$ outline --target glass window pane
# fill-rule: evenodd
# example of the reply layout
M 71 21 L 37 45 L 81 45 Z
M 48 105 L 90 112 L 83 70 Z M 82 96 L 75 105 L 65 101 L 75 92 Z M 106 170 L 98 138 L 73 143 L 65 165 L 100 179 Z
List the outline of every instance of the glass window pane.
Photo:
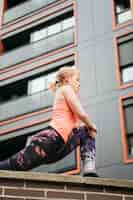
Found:
M 56 72 L 52 73 L 50 73 L 46 78 L 46 88 L 48 88 L 49 84 L 54 81 L 56 76 Z
M 133 156 L 133 134 L 127 137 L 128 150 L 129 156 Z
M 126 132 L 127 140 L 128 148 L 128 152 L 131 157 L 133 154 L 133 119 L 132 121 L 133 117 L 133 97 L 131 97 L 123 101 L 124 115 L 125 122 Z
M 57 33 L 61 31 L 61 23 L 57 23 L 48 27 L 48 35 L 51 35 Z
M 118 23 L 123 23 L 127 21 L 132 19 L 132 14 L 131 10 L 129 10 L 125 12 L 118 15 Z
M 117 21 L 119 24 L 127 21 L 131 19 L 132 19 L 132 14 L 131 9 L 130 0 L 115 0 L 115 7 L 116 7 L 115 9 L 116 13 Z
M 129 40 L 119 44 L 119 50 L 120 64 L 122 66 L 124 66 L 128 64 L 132 64 L 133 62 L 133 33 L 132 35 L 132 39 Z
M 45 89 L 45 78 L 43 77 L 39 77 L 39 78 L 32 80 L 28 83 L 28 94 L 32 94 L 43 90 Z
M 123 36 L 122 36 L 118 38 L 118 43 L 120 44 L 125 42 L 130 41 L 133 39 L 133 33 L 132 32 L 127 35 Z
M 133 134 L 132 137 L 129 138 L 129 152 L 133 157 Z
M 126 11 L 130 9 L 130 0 L 115 0 L 116 10 L 117 13 L 120 13 Z
M 123 105 L 124 107 L 128 106 L 133 105 L 133 98 L 129 98 L 125 100 L 124 99 Z
M 129 135 L 133 133 L 133 104 L 124 108 L 125 118 L 126 128 L 128 136 Z
M 45 29 L 42 29 L 31 34 L 31 42 L 34 42 L 42 39 L 46 37 L 47 35 L 47 28 L 43 28 Z
M 70 17 L 72 18 L 69 18 L 65 20 L 62 22 L 63 30 L 74 26 L 75 24 L 75 22 L 74 17 Z
M 124 82 L 128 82 L 133 81 L 133 66 L 131 67 L 129 67 L 122 70 L 122 81 Z

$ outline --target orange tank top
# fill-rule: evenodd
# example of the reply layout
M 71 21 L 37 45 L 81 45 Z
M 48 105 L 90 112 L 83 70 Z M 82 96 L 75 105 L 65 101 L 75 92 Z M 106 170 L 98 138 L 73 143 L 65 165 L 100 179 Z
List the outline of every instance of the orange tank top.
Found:
M 68 104 L 65 99 L 65 98 L 58 100 L 54 103 L 52 115 L 52 119 L 50 123 L 50 124 L 63 138 L 66 143 L 68 139 L 68 137 L 74 127 L 76 127 L 77 124 L 79 119 L 78 118 L 71 110 Z

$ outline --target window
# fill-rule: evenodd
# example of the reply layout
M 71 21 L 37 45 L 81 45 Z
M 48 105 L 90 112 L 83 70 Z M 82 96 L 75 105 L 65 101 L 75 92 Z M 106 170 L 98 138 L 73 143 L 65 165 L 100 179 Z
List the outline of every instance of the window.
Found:
M 3 94 L 0 97 L 0 103 L 6 103 L 4 102 L 15 100 L 24 97 L 24 96 L 33 95 L 42 91 L 48 90 L 49 83 L 53 81 L 55 77 L 56 73 L 56 72 L 51 71 L 53 72 L 48 72 L 44 74 L 44 73 L 39 75 L 39 74 L 34 77 L 32 77 L 19 81 L 13 83 L 6 86 L 1 87 L 0 90 L 0 94 Z
M 55 81 L 56 73 L 55 71 L 54 73 L 50 73 L 46 78 L 45 80 L 46 82 L 45 81 L 46 87 L 47 90 L 49 85 L 54 79 Z
M 121 78 L 121 82 L 124 83 L 128 83 L 133 81 L 133 33 L 129 33 L 128 35 L 121 37 L 118 39 L 118 44 L 119 58 L 120 68 Z
M 31 42 L 35 42 L 45 38 L 47 35 L 47 29 L 45 28 L 42 29 L 38 31 L 34 31 L 36 32 L 31 33 L 30 40 Z
M 33 42 L 35 42 L 50 36 L 54 34 L 56 34 L 67 29 L 74 27 L 75 21 L 74 17 L 72 16 L 59 22 L 52 25 L 50 25 L 46 27 L 32 33 L 31 32 L 31 37 L 30 41 Z
M 48 36 L 54 34 L 61 32 L 61 22 L 59 23 L 57 23 L 48 27 Z
M 57 17 L 53 19 L 28 29 L 14 35 L 10 37 L 3 39 L 2 42 L 3 47 L 4 51 L 1 53 L 4 53 L 28 44 L 39 41 L 40 40 L 45 39 L 54 34 L 56 34 L 60 32 L 65 30 L 65 29 L 73 26 L 74 24 L 74 22 L 73 11 L 70 11 Z
M 133 157 L 133 97 L 126 99 L 123 101 L 124 117 L 125 121 L 126 133 L 127 143 L 128 149 L 128 153 L 129 157 Z
M 130 82 L 128 81 L 133 80 L 133 66 L 131 67 L 130 67 L 123 69 L 122 80 L 125 82 Z
M 45 89 L 45 78 L 44 77 L 40 77 L 38 78 L 37 78 L 33 80 L 29 81 L 28 86 L 28 94 L 32 94 L 43 90 Z
M 0 103 L 2 103 L 13 100 L 20 98 L 27 95 L 27 81 L 26 79 L 24 80 L 18 81 L 11 84 L 5 85 L 7 86 L 0 87 Z
M 75 21 L 74 17 L 73 17 L 66 19 L 62 22 L 63 30 L 67 29 L 68 28 L 73 27 L 75 25 Z
M 75 54 L 69 55 L 68 55 L 62 59 L 62 58 L 57 61 L 54 62 L 54 61 L 48 64 L 46 63 L 43 65 L 46 67 L 45 72 L 43 67 L 42 72 L 39 72 L 29 77 L 11 83 L 0 87 L 0 104 L 2 103 L 6 103 L 6 102 L 19 99 L 23 97 L 28 97 L 29 95 L 33 95 L 37 93 L 39 98 L 39 93 L 42 92 L 48 91 L 48 88 L 49 84 L 55 80 L 56 72 L 57 74 L 58 69 L 64 66 L 68 66 L 73 67 L 71 66 L 75 65 Z
M 54 67 L 51 67 L 48 71 L 42 72 L 33 76 L 20 80 L 4 86 L 2 87 L 0 87 L 0 104 L 2 103 L 6 103 L 6 102 L 19 99 L 23 97 L 24 97 L 38 93 L 47 91 L 48 89 L 49 84 L 54 80 L 58 69 L 65 65 L 70 66 L 70 67 L 74 65 L 74 56 L 72 55 L 69 56 L 71 57 L 66 57 L 67 61 L 64 60 L 60 60 L 61 64 L 57 64 L 57 62 Z M 53 66 L 53 63 L 52 64 Z
M 42 76 L 38 78 L 36 78 L 28 82 L 28 94 L 31 95 L 37 92 L 40 92 L 44 90 L 47 90 L 48 88 L 49 83 L 53 80 L 54 80 L 56 73 L 54 72 L 55 73 L 51 73 L 47 75 Z
M 117 24 L 121 24 L 126 22 L 132 19 L 132 14 L 130 2 L 132 1 L 129 0 L 114 0 L 115 2 L 115 13 Z

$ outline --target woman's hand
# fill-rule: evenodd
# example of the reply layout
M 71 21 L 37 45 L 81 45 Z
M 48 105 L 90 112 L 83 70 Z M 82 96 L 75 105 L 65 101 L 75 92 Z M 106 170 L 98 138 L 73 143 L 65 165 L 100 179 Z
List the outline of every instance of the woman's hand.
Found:
M 92 130 L 88 130 L 89 135 L 93 138 L 95 139 L 96 135 L 96 131 Z
M 97 133 L 97 129 L 95 124 L 94 124 L 90 127 L 92 128 L 88 128 L 89 135 L 93 138 L 95 138 Z

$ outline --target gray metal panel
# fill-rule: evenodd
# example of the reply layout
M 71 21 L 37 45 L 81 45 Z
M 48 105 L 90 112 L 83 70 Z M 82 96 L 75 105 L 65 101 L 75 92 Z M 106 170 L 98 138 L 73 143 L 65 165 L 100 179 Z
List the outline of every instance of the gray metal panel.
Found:
M 100 127 L 99 132 L 97 136 L 97 143 L 98 147 L 97 152 L 97 164 L 98 168 L 100 168 L 115 164 L 119 164 L 122 163 L 122 155 L 121 136 L 120 127 L 119 118 L 118 101 L 117 96 L 115 97 L 111 97 L 105 101 L 105 100 L 101 103 L 97 104 L 96 108 L 97 110 L 97 117 L 99 121 Z
M 43 23 L 48 22 L 48 21 L 53 19 L 53 20 L 57 17 L 61 16 L 61 15 L 73 10 L 72 4 L 70 7 L 70 3 L 72 2 L 72 0 L 68 0 L 63 3 L 58 5 L 58 6 L 53 7 L 50 9 L 46 9 L 45 12 L 42 12 L 37 15 L 38 16 L 34 15 L 31 18 L 32 21 L 29 24 L 29 18 L 26 19 L 19 22 L 19 21 L 12 25 L 8 26 L 5 25 L 2 30 L 2 40 L 12 36 L 28 29 L 36 26 Z M 64 6 L 66 6 L 69 5 L 69 7 L 68 7 L 64 9 Z
M 30 112 L 32 112 L 42 108 L 51 106 L 53 102 L 53 98 L 51 92 L 48 91 L 48 92 L 37 93 L 37 94 L 30 96 L 25 97 L 12 101 L 8 102 L 10 103 L 1 104 L 0 107 L 1 116 L 0 114 L 0 120 L 5 120 L 5 119 L 20 115 Z
M 3 3 L 3 2 L 4 1 L 0 0 L 0 7 L 2 7 Z
M 113 40 L 113 38 L 109 36 L 110 37 L 105 37 L 96 42 L 96 58 L 95 56 L 96 63 L 96 78 L 97 82 L 98 94 L 102 94 L 102 93 L 110 91 L 115 90 L 117 85 L 116 80 L 116 67 L 114 57 Z
M 98 36 L 103 35 L 104 38 L 104 34 L 111 34 L 112 32 L 112 1 L 110 0 L 109 1 L 105 0 L 100 1 L 94 0 L 92 4 L 91 5 L 92 9 L 94 8 L 93 16 L 93 20 L 95 33 L 96 37 L 98 35 L 100 35 Z
M 41 0 L 35 1 L 37 0 L 30 0 L 32 1 L 28 1 L 22 4 L 12 8 L 6 11 L 4 17 L 4 24 L 16 19 L 17 19 L 27 14 L 32 12 L 45 6 L 49 4 L 50 3 L 57 1 L 55 0 L 50 0 L 52 1 L 45 0 Z
M 16 137 L 17 136 L 26 135 L 33 132 L 39 132 L 37 131 L 47 127 L 49 124 L 49 122 L 44 122 L 46 123 L 35 124 L 37 125 L 26 127 L 28 128 L 25 128 L 11 132 L 5 134 L 0 136 L 0 141 L 4 141 L 9 139 L 12 138 Z
M 52 36 L 47 39 L 41 40 L 37 42 L 27 45 L 23 47 L 18 48 L 15 50 L 10 51 L 12 52 L 8 52 L 1 56 L 0 57 L 0 69 L 6 68 L 6 67 L 14 65 L 22 62 L 27 60 L 45 53 L 47 53 L 51 51 L 59 48 L 64 47 L 64 46 L 74 42 L 74 37 L 73 30 L 74 32 L 73 28 L 71 29 L 69 29 L 56 35 Z M 64 39 L 65 37 L 65 41 Z
M 126 165 L 122 164 L 123 165 L 117 164 L 113 164 L 109 166 L 106 166 L 102 168 L 99 169 L 99 173 L 100 177 L 112 178 L 125 179 L 129 179 L 133 180 L 133 168 L 132 164 L 127 165 L 126 163 Z
M 51 117 L 51 108 L 48 112 L 45 108 L 45 104 L 44 103 L 44 108 L 41 109 L 41 112 L 39 112 L 39 110 L 36 112 L 31 113 L 31 115 L 24 116 L 15 121 L 11 121 L 11 122 L 4 125 L 4 124 L 0 126 L 0 135 L 3 135 L 9 132 L 13 132 L 12 131 L 8 131 L 6 130 L 11 130 L 17 128 L 15 129 L 20 130 L 22 126 L 23 127 L 28 127 L 26 126 L 30 127 L 29 126 L 32 122 L 35 126 L 36 122 L 41 121 L 45 121 L 45 119 L 47 119 Z M 40 124 L 43 123 L 45 122 L 40 122 Z
M 79 65 L 81 76 L 80 80 L 81 82 L 81 92 L 80 92 L 82 100 L 83 99 L 89 97 L 87 96 L 92 96 L 96 95 L 96 80 L 97 82 L 95 75 L 95 63 L 94 50 L 94 45 L 88 44 L 88 43 L 79 48 L 78 53 L 79 51 Z
M 78 19 L 78 38 L 79 42 L 83 42 L 88 40 L 89 38 L 93 38 L 94 32 L 94 21 L 93 16 L 94 18 L 93 9 L 93 1 L 87 1 L 84 3 L 80 0 L 81 1 L 77 1 L 78 7 L 78 13 L 77 11 Z

